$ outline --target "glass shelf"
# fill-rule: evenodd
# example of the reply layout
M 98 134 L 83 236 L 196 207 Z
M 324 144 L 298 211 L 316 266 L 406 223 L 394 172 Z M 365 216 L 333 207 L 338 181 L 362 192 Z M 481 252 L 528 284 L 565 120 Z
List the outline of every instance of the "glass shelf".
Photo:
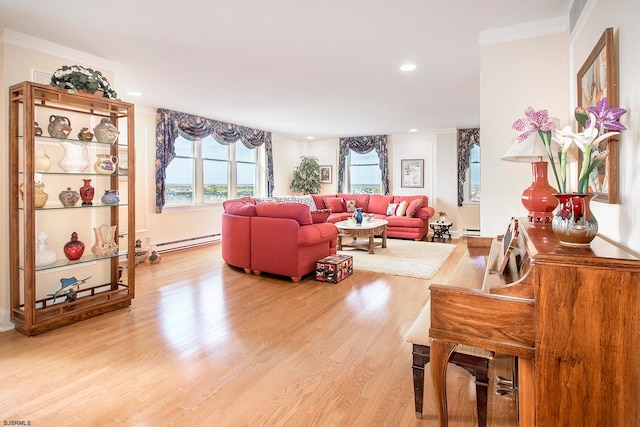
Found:
M 94 203 L 93 205 L 84 206 L 80 204 L 75 206 L 71 206 L 67 207 L 63 206 L 55 206 L 49 207 L 33 208 L 37 211 L 57 210 L 62 209 L 81 209 L 92 208 L 115 207 L 127 207 L 129 203 L 119 203 L 115 205 L 110 205 L 98 203 Z M 25 207 L 19 207 L 18 210 L 22 211 Z
M 86 255 L 77 260 L 72 261 L 65 258 L 59 259 L 54 263 L 49 265 L 36 267 L 35 270 L 36 272 L 49 270 L 68 266 L 72 266 L 98 261 L 105 260 L 109 260 L 113 258 L 117 258 L 123 256 L 127 256 L 128 251 L 121 251 L 111 256 L 97 256 L 92 254 Z M 24 270 L 24 266 L 18 267 L 22 270 Z
M 96 140 L 87 141 L 74 138 L 59 138 L 48 136 L 42 135 L 40 136 L 35 136 L 35 141 L 42 140 L 43 142 L 52 143 L 63 142 L 67 141 L 73 143 L 81 145 L 94 145 L 111 146 L 128 147 L 128 144 L 121 144 L 117 142 L 116 143 L 100 142 Z M 18 135 L 18 139 L 23 139 L 25 135 Z

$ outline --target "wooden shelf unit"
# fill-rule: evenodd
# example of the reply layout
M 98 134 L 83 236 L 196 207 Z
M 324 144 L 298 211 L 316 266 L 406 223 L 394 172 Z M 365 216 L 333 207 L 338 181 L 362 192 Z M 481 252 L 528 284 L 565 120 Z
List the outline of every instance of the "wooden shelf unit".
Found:
M 135 295 L 135 257 L 127 255 L 135 253 L 135 195 L 134 104 L 83 94 L 76 94 L 51 86 L 24 81 L 9 88 L 9 150 L 10 292 L 11 320 L 20 332 L 31 336 L 130 305 Z M 61 141 L 68 141 L 85 145 L 88 155 L 88 166 L 80 173 L 66 172 L 57 164 L 61 157 Z M 91 249 L 94 243 L 93 229 L 102 223 L 117 227 L 118 252 L 112 256 L 94 256 Z M 80 141 L 75 136 L 83 126 L 91 129 L 106 117 L 119 129 L 120 135 L 115 144 Z M 70 187 L 78 191 L 83 179 L 91 179 L 95 192 L 93 206 L 63 207 L 57 200 L 58 192 Z M 72 116 L 72 133 L 66 140 L 47 136 L 47 124 L 45 120 L 50 115 Z M 57 251 L 58 261 L 48 266 L 36 266 L 36 237 L 42 228 L 50 233 L 46 249 Z M 55 299 L 50 295 L 61 287 L 60 279 L 74 277 L 80 280 L 92 276 L 88 283 L 77 288 L 77 299 L 68 302 L 63 294 Z M 119 158 L 118 167 L 115 173 L 107 175 L 94 172 L 92 153 L 110 154 Z M 76 261 L 66 261 L 62 247 L 74 231 L 85 245 L 84 257 Z M 52 167 L 46 171 L 36 171 L 35 151 L 46 149 L 58 154 L 50 156 Z M 49 197 L 44 207 L 35 207 L 35 173 L 41 177 Z M 121 193 L 120 203 L 115 206 L 100 204 L 101 192 L 106 189 L 117 190 Z M 37 121 L 45 133 L 39 137 L 35 131 Z M 23 184 L 23 198 L 18 189 Z

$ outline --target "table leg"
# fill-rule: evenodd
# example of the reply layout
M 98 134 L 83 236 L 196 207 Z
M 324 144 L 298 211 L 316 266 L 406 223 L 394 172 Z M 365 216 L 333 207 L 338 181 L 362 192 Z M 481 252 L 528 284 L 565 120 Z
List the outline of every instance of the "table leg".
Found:
M 455 343 L 433 339 L 431 344 L 430 353 L 431 374 L 434 391 L 437 404 L 438 427 L 448 427 L 447 395 L 446 388 L 446 374 L 448 361 L 457 344 Z
M 383 229 L 382 236 L 382 248 L 386 248 L 387 246 L 387 228 L 386 225 Z
M 375 248 L 374 241 L 374 235 L 375 234 L 371 233 L 369 235 L 369 241 L 368 246 L 369 250 L 369 254 L 374 254 L 374 246 Z
M 337 250 L 342 250 L 342 236 L 340 233 L 338 236 L 337 246 Z

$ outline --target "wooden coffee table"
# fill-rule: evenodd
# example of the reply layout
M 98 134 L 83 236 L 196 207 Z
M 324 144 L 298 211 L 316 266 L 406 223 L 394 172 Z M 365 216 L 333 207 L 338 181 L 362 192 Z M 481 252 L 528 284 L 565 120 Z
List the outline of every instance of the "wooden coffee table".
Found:
M 341 251 L 343 247 L 347 247 L 359 249 L 368 249 L 369 254 L 374 254 L 374 249 L 376 246 L 387 247 L 387 221 L 380 219 L 373 219 L 369 221 L 364 221 L 359 225 L 349 220 L 342 221 L 335 223 L 339 231 L 337 249 Z M 343 242 L 343 237 L 351 237 L 354 239 L 350 242 Z M 357 237 L 367 237 L 368 241 L 358 241 Z M 381 236 L 381 241 L 375 241 L 374 236 Z

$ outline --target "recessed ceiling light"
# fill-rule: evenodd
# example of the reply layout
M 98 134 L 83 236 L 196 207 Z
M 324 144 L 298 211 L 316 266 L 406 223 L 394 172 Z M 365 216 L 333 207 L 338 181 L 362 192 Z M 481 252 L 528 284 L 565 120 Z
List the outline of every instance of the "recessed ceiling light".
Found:
M 410 131 L 408 132 L 417 132 L 417 129 L 413 128 L 408 130 Z
M 141 95 L 141 93 L 136 91 L 130 91 L 126 93 L 131 96 L 140 97 Z
M 415 64 L 409 63 L 410 64 L 405 64 L 400 67 L 401 71 L 413 71 L 417 68 Z
M 306 139 L 311 140 L 315 138 L 312 136 L 307 136 Z

